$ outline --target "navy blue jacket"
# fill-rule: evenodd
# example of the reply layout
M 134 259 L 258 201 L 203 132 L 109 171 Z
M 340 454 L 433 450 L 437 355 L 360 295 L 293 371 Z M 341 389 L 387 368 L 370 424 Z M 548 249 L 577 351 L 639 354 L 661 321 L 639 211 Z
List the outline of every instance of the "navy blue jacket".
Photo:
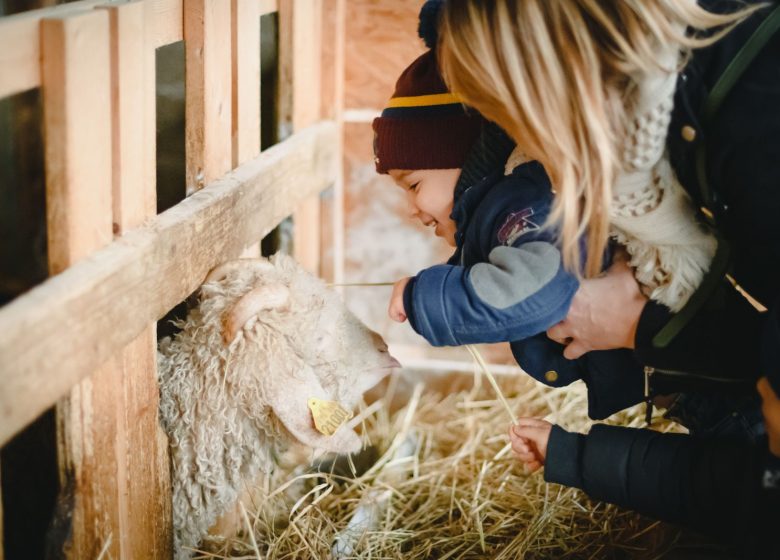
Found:
M 512 352 L 519 365 L 537 380 L 554 387 L 562 387 L 582 378 L 589 387 L 589 416 L 600 419 L 641 400 L 643 388 L 642 370 L 629 350 L 593 352 L 575 362 L 562 357 L 563 347 L 548 338 L 545 331 L 565 318 L 579 282 L 563 266 L 554 228 L 544 226 L 554 199 L 547 174 L 538 162 L 530 162 L 519 166 L 508 177 L 495 172 L 458 194 L 452 213 L 456 226 L 456 251 L 447 264 L 434 266 L 420 272 L 408 282 L 404 295 L 404 305 L 411 327 L 435 346 L 509 341 Z

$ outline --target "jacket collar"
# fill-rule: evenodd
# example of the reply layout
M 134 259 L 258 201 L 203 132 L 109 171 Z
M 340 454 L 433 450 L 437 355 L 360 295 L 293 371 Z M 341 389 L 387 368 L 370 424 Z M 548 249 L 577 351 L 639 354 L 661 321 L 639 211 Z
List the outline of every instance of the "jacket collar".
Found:
M 456 224 L 455 240 L 457 249 L 455 255 L 459 254 L 463 244 L 465 233 L 475 212 L 487 193 L 496 183 L 502 177 L 502 171 L 496 170 L 475 184 L 467 188 L 455 198 L 453 209 L 450 217 Z

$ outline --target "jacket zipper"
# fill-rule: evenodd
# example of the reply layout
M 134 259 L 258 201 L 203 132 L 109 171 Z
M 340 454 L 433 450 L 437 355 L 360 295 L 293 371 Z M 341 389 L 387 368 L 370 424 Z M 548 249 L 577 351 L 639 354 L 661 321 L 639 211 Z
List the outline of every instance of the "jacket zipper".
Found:
M 652 422 L 653 404 L 651 385 L 651 378 L 656 369 L 650 366 L 644 366 L 644 393 L 646 409 L 645 414 L 645 421 L 647 426 L 650 427 Z
M 732 383 L 739 384 L 744 383 L 744 380 L 738 379 L 724 379 L 724 378 L 686 372 L 682 371 L 657 368 L 649 366 L 645 366 L 644 371 L 645 369 L 646 383 L 654 373 L 659 373 L 665 375 L 680 377 L 686 377 L 694 379 L 698 379 L 718 383 Z
M 674 370 L 657 368 L 650 366 L 644 366 L 644 393 L 646 408 L 645 419 L 647 426 L 651 425 L 653 409 L 653 394 L 651 386 L 651 379 L 654 373 L 658 373 L 674 377 L 688 378 L 708 381 L 716 383 L 728 383 L 741 384 L 745 381 L 737 379 L 725 379 L 717 377 Z

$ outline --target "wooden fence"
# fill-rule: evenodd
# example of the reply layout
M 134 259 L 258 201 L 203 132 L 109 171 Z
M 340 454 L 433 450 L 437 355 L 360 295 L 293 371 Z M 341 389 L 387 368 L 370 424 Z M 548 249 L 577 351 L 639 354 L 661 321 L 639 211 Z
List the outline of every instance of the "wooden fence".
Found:
M 257 250 L 256 243 L 289 214 L 295 215 L 295 255 L 310 270 L 325 270 L 338 281 L 341 267 L 340 231 L 341 209 L 341 119 L 344 0 L 133 0 L 118 2 L 86 0 L 0 19 L 0 98 L 41 86 L 45 135 L 46 201 L 50 279 L 0 308 L 0 446 L 49 408 L 56 404 L 61 496 L 72 524 L 71 537 L 62 545 L 69 558 L 168 558 L 171 554 L 171 520 L 167 442 L 159 427 L 155 322 L 195 290 L 215 264 Z M 184 39 L 186 58 L 186 200 L 156 216 L 155 155 L 155 49 Z M 260 153 L 260 15 L 277 12 L 279 20 L 279 123 L 291 136 Z M 321 262 L 321 245 L 333 245 L 334 262 Z M 318 193 L 332 186 L 334 193 L 324 211 Z M 331 232 L 331 239 L 321 239 L 321 231 Z

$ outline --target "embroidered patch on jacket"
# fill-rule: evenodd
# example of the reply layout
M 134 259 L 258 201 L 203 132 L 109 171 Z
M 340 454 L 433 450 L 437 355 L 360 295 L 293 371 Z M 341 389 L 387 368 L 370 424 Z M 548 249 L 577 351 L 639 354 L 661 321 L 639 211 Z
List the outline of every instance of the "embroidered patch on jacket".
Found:
M 538 230 L 539 226 L 528 218 L 534 215 L 533 208 L 527 208 L 521 211 L 509 214 L 504 223 L 499 230 L 497 236 L 499 242 L 505 245 L 511 245 L 522 235 L 531 231 Z

